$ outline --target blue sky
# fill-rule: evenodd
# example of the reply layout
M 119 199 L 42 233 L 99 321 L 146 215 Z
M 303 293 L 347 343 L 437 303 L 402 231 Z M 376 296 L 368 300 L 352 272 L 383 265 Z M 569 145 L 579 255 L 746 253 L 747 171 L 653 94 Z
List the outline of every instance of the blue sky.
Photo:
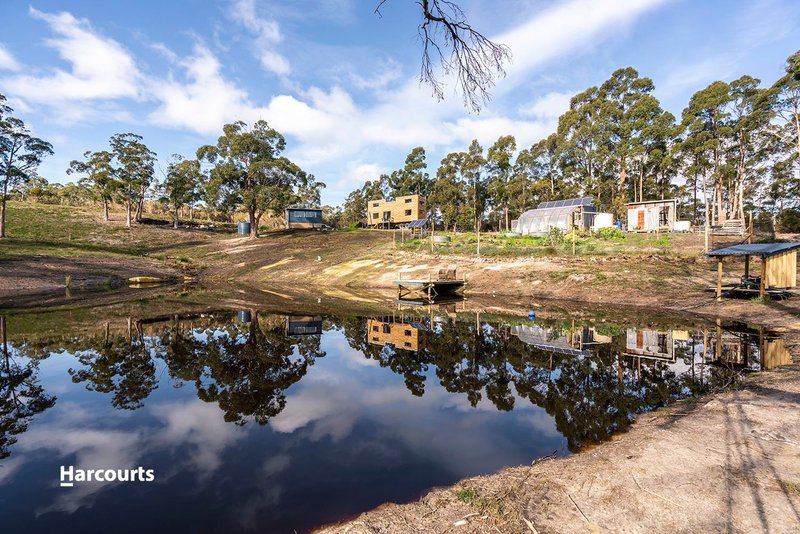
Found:
M 327 184 L 322 202 L 336 204 L 363 181 L 400 167 L 410 148 L 425 146 L 431 174 L 445 152 L 465 149 L 474 137 L 487 147 L 500 135 L 513 134 L 522 148 L 552 132 L 571 95 L 605 80 L 617 67 L 632 66 L 655 81 L 657 95 L 666 109 L 678 116 L 691 94 L 716 79 L 730 80 L 747 73 L 769 84 L 780 75 L 785 58 L 800 47 L 800 3 L 796 0 L 461 0 L 472 24 L 493 39 L 511 46 L 513 61 L 493 91 L 493 99 L 480 114 L 469 113 L 449 88 L 444 102 L 437 102 L 417 79 L 421 52 L 417 35 L 418 6 L 410 0 L 388 0 L 380 17 L 372 12 L 378 0 L 233 0 L 213 3 L 199 0 L 145 1 L 5 1 L 0 3 L 0 91 L 37 135 L 53 142 L 56 153 L 40 167 L 40 174 L 51 181 L 66 182 L 65 168 L 86 150 L 104 149 L 110 136 L 120 132 L 138 132 L 159 155 L 161 169 L 173 152 L 192 158 L 197 146 L 215 141 L 225 121 L 265 119 L 287 137 L 287 155 Z

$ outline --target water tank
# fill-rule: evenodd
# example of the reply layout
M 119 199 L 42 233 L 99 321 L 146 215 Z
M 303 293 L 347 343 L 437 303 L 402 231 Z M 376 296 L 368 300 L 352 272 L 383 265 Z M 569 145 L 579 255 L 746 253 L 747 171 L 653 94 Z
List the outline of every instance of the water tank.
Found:
M 251 223 L 247 221 L 242 221 L 238 223 L 237 228 L 237 233 L 240 235 L 249 235 L 251 232 Z

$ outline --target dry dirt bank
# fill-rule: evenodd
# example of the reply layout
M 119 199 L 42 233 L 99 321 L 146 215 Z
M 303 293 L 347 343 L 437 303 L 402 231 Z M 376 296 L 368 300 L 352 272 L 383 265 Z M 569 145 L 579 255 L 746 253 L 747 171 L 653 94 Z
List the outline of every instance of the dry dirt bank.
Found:
M 682 401 L 653 413 L 640 415 L 632 430 L 592 449 L 570 457 L 540 461 L 532 465 L 508 469 L 497 474 L 466 479 L 453 487 L 433 490 L 413 504 L 387 504 L 347 522 L 319 530 L 328 533 L 489 532 L 665 532 L 800 532 L 800 365 L 796 364 L 748 378 L 741 389 L 708 398 Z M 793 352 L 797 359 L 797 337 Z
M 800 329 L 800 298 L 762 303 L 743 300 L 715 301 L 706 290 L 716 278 L 716 264 L 701 255 L 702 236 L 676 236 L 674 245 L 683 255 L 646 254 L 639 256 L 605 256 L 497 258 L 481 258 L 406 252 L 393 247 L 390 232 L 295 232 L 278 232 L 258 240 L 230 239 L 207 248 L 201 257 L 209 265 L 201 278 L 211 285 L 234 280 L 257 287 L 283 286 L 313 294 L 344 290 L 391 290 L 396 278 L 426 278 L 440 268 L 455 267 L 468 278 L 467 295 L 482 295 L 503 304 L 514 301 L 521 307 L 547 300 L 568 300 L 588 304 L 644 307 L 649 309 L 688 312 L 708 316 L 717 316 L 789 330 Z M 743 263 L 733 261 L 725 264 L 725 281 L 736 281 L 743 271 Z

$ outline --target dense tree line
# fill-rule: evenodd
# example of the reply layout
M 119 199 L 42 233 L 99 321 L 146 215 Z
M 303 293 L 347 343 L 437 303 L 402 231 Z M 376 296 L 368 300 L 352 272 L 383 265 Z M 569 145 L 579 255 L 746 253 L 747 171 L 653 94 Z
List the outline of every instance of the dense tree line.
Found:
M 424 147 L 413 148 L 401 169 L 368 182 L 348 196 L 341 211 L 341 222 L 351 224 L 365 220 L 367 201 L 416 193 L 428 196 L 432 216 L 446 229 L 510 229 L 510 220 L 542 201 L 578 196 L 592 196 L 601 209 L 623 216 L 626 202 L 676 197 L 681 200 L 682 216 L 700 224 L 708 213 L 709 224 L 720 224 L 729 219 L 744 219 L 746 210 L 779 216 L 788 208 L 796 208 L 800 199 L 800 51 L 787 58 L 784 75 L 769 87 L 762 87 L 760 80 L 746 75 L 730 82 L 717 81 L 693 94 L 679 119 L 663 109 L 654 92 L 654 83 L 630 67 L 616 70 L 609 79 L 572 97 L 568 110 L 559 118 L 556 132 L 528 147 L 518 149 L 514 135 L 503 135 L 487 149 L 474 140 L 465 151 L 447 153 L 435 171 L 428 174 Z

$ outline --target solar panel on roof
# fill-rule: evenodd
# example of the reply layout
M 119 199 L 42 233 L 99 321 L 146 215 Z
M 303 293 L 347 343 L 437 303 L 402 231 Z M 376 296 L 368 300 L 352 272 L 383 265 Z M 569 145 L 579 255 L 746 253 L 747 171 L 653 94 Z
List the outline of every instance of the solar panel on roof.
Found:
M 427 219 L 418 219 L 420 220 L 415 220 L 403 225 L 406 228 L 411 228 L 424 227 L 427 223 Z
M 539 209 L 546 208 L 566 207 L 579 206 L 589 206 L 593 204 L 593 200 L 589 197 L 580 197 L 582 198 L 565 199 L 553 201 L 548 201 L 540 203 L 538 207 Z

